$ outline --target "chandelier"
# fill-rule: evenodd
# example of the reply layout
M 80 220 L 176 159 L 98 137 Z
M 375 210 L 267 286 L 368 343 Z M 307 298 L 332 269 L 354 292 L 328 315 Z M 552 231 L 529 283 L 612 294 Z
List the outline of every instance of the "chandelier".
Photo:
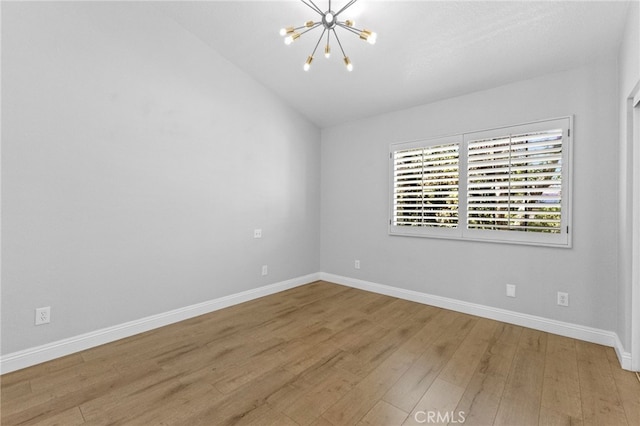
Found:
M 328 1 L 328 9 L 324 12 L 311 0 L 299 0 L 319 15 L 319 21 L 309 20 L 299 27 L 288 27 L 280 29 L 280 35 L 285 37 L 284 41 L 287 46 L 300 38 L 304 34 L 317 28 L 322 28 L 322 32 L 312 52 L 308 57 L 303 67 L 305 71 L 309 70 L 315 54 L 321 42 L 326 38 L 326 44 L 324 50 L 324 57 L 329 58 L 331 54 L 330 40 L 332 33 L 342 53 L 344 63 L 348 71 L 353 71 L 353 65 L 344 50 L 335 28 L 341 28 L 354 34 L 359 36 L 359 38 L 373 45 L 376 41 L 377 36 L 376 33 L 366 29 L 361 29 L 355 28 L 355 24 L 353 20 L 348 20 L 340 21 L 339 16 L 347 9 L 354 4 L 358 0 L 351 0 L 343 7 L 336 12 L 331 9 L 331 0 Z

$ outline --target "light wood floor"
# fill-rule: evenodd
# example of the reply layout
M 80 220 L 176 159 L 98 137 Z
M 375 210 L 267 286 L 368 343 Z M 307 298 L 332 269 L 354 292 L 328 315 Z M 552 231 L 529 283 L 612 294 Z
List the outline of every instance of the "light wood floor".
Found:
M 2 376 L 1 425 L 32 424 L 150 425 L 159 424 L 203 425 L 247 424 L 266 425 L 371 425 L 434 424 L 439 421 L 470 425 L 571 425 L 640 425 L 640 383 L 634 374 L 620 369 L 614 349 L 324 282 L 317 282 Z

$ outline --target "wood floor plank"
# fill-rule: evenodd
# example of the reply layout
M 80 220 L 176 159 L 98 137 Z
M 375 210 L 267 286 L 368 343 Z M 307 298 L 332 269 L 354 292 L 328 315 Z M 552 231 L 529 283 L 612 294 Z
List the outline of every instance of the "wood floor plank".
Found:
M 20 399 L 8 401 L 2 401 L 2 415 L 1 424 L 18 424 L 32 422 L 44 422 L 48 419 L 57 416 L 71 408 L 76 407 L 103 394 L 124 380 L 114 369 L 108 367 L 98 376 L 81 380 L 74 385 L 74 373 L 70 369 L 65 386 L 60 388 L 50 387 L 41 391 L 33 392 L 27 397 L 28 405 Z M 57 376 L 55 381 L 59 382 Z
M 457 313 L 429 307 L 430 318 L 425 321 L 422 329 L 401 346 L 398 350 L 378 366 L 343 398 L 323 414 L 324 418 L 336 425 L 353 424 L 359 421 L 375 404 L 378 399 L 385 394 L 388 390 L 408 369 L 423 352 L 445 331 L 447 326 L 451 325 L 458 316 Z
M 459 314 L 453 312 L 438 310 L 439 315 L 432 315 L 431 320 L 426 322 L 422 330 L 414 335 L 393 354 L 385 360 L 341 399 L 326 411 L 322 417 L 331 423 L 337 425 L 354 424 L 367 414 L 376 403 L 388 390 L 409 368 L 415 361 L 431 344 L 429 337 L 437 338 L 446 330 L 446 326 L 452 324 Z
M 424 394 L 448 362 L 464 339 L 477 322 L 477 318 L 462 314 L 456 314 L 456 318 L 443 332 L 437 340 L 426 350 L 388 391 L 382 398 L 387 402 L 407 412 L 411 412 L 416 404 Z
M 278 341 L 274 341 L 272 346 L 266 348 L 249 359 L 239 363 L 232 364 L 223 369 L 217 370 L 214 386 L 225 395 L 263 375 L 266 372 L 277 369 L 284 363 L 285 356 L 280 350 L 282 342 L 278 338 Z
M 469 383 L 455 410 L 456 413 L 463 413 L 468 424 L 489 425 L 493 424 L 503 395 L 505 383 L 503 379 L 495 375 L 491 374 L 476 372 Z
M 579 426 L 583 425 L 582 417 L 573 417 L 569 415 L 564 412 L 557 411 L 552 408 L 546 406 L 542 406 L 540 410 L 540 415 L 538 425 L 541 426 Z
M 430 424 L 441 424 L 458 423 L 465 420 L 464 414 L 455 411 L 464 393 L 464 388 L 449 382 L 440 378 L 436 378 L 429 388 L 418 402 L 405 421 L 402 425 L 418 425 L 427 422 Z
M 468 424 L 488 425 L 493 424 L 503 393 L 505 385 L 517 347 L 518 341 L 523 329 L 517 326 L 501 323 L 496 328 L 490 339 L 485 352 L 480 359 L 478 366 L 455 412 L 463 413 Z
M 111 390 L 103 393 L 99 396 L 80 404 L 80 408 L 85 418 L 89 420 L 96 420 L 104 416 L 105 413 L 117 410 L 129 415 L 131 409 L 123 410 L 123 406 L 129 405 L 133 408 L 142 405 L 139 396 L 143 394 L 145 404 L 149 400 L 155 401 L 156 395 L 165 392 L 173 387 L 179 386 L 176 376 L 166 372 L 161 369 L 156 370 L 135 378 L 131 378 L 127 381 L 121 380 L 113 386 Z
M 347 351 L 348 355 L 340 365 L 340 367 L 357 375 L 364 377 L 384 361 L 388 357 L 422 328 L 422 324 L 407 321 L 406 323 L 390 330 L 383 331 L 349 351 Z
M 55 359 L 51 361 L 13 372 L 1 376 L 1 381 L 3 389 L 6 387 L 11 386 L 17 383 L 23 383 L 39 377 L 47 376 L 60 371 L 68 371 L 78 365 L 80 365 L 85 362 L 81 353 L 79 353 Z
M 323 363 L 337 356 L 341 359 L 344 355 L 344 351 L 332 344 L 331 340 L 327 340 L 315 345 L 304 341 L 295 342 L 287 347 L 286 360 L 284 367 L 286 370 L 294 374 L 301 374 L 319 363 Z
M 310 425 L 312 426 L 337 426 L 325 418 L 323 417 L 321 417 L 319 418 Z
M 268 397 L 279 389 L 288 385 L 294 380 L 295 376 L 283 369 L 274 369 L 246 384 L 220 399 L 199 407 L 197 411 L 190 416 L 183 419 L 184 424 L 197 425 L 230 425 L 242 423 L 246 417 L 251 421 L 256 418 L 255 412 L 267 412 L 269 408 L 267 402 Z
M 185 383 L 177 380 L 168 379 L 163 382 L 151 385 L 131 393 L 124 389 L 120 395 L 115 395 L 111 398 L 98 398 L 80 407 L 83 415 L 87 422 L 95 426 L 120 424 L 125 425 L 137 424 L 142 425 L 166 423 L 180 423 L 181 419 L 201 403 L 210 404 L 215 401 L 220 401 L 223 396 L 209 384 L 196 381 Z
M 511 367 L 494 424 L 499 425 L 537 425 L 539 421 L 540 406 L 545 360 L 547 334 L 536 330 L 526 329 L 522 332 Z
M 413 317 L 423 310 L 423 305 L 409 301 L 400 299 L 396 299 L 381 308 L 371 313 L 370 317 L 373 322 L 382 327 L 393 329 L 406 324 Z
M 610 369 L 605 347 L 591 343 L 575 341 L 576 348 L 582 406 L 584 425 L 628 425 L 616 384 Z
M 397 300 L 394 298 L 389 296 L 374 294 L 369 295 L 369 300 L 363 300 L 357 308 L 357 310 L 363 313 L 368 315 L 375 314 L 380 310 L 385 308 Z
M 362 419 L 356 426 L 379 426 L 400 425 L 404 422 L 408 415 L 409 414 L 389 404 L 384 401 L 380 400 L 374 406 Z
M 74 407 L 69 409 L 50 416 L 46 420 L 46 424 L 53 426 L 59 425 L 60 426 L 72 426 L 81 425 L 85 424 L 85 420 L 82 415 L 78 407 Z M 20 424 L 25 426 L 34 425 L 41 425 L 44 423 L 39 419 L 35 419 L 32 421 L 28 421 Z
M 605 348 L 609 362 L 611 371 L 618 390 L 627 419 L 628 425 L 640 425 L 640 380 L 634 372 L 623 370 L 619 368 L 619 362 L 614 350 L 610 348 Z
M 283 411 L 288 416 L 299 424 L 304 425 L 310 424 L 316 420 L 331 406 L 340 399 L 359 381 L 359 377 L 337 370 L 335 372 L 314 386 L 310 387 L 303 393 L 301 397 Z
M 13 400 L 13 399 L 28 398 L 31 393 L 31 388 L 30 381 L 26 380 L 27 381 L 20 381 L 9 384 L 3 384 L 1 391 L 1 395 L 2 401 L 7 402 Z
M 580 383 L 578 371 L 575 341 L 569 338 L 548 334 L 544 375 L 541 402 L 542 407 L 563 414 L 566 418 L 573 419 L 582 418 L 582 411 L 580 393 Z
M 271 407 L 284 412 L 300 402 L 302 398 L 312 393 L 315 389 L 323 386 L 323 384 L 335 382 L 337 379 L 346 378 L 350 384 L 349 388 L 359 381 L 359 378 L 336 367 L 337 362 L 341 359 L 342 352 L 338 351 L 331 356 L 324 359 L 310 366 L 305 370 L 299 374 L 286 386 L 277 390 L 267 398 L 267 404 Z
M 344 324 L 344 328 L 342 328 L 333 335 L 331 339 L 333 344 L 334 344 L 346 351 L 354 351 L 371 340 L 373 336 L 384 332 L 383 328 L 378 326 L 368 318 L 363 317 L 348 324 Z
M 490 320 L 480 318 L 459 346 L 438 377 L 463 388 L 467 386 L 489 344 L 490 339 L 494 332 L 497 326 L 497 322 Z
M 506 380 L 510 370 L 511 363 L 521 337 L 524 328 L 519 326 L 504 323 L 500 323 L 491 337 L 487 349 L 481 358 L 477 372 L 480 373 L 493 375 Z
M 4 425 L 214 425 L 313 425 L 318 426 L 423 424 L 431 414 L 430 424 L 441 422 L 489 425 L 567 425 L 640 425 L 640 384 L 632 373 L 621 370 L 613 349 L 326 282 L 316 282 L 207 314 L 0 377 L 0 422 Z

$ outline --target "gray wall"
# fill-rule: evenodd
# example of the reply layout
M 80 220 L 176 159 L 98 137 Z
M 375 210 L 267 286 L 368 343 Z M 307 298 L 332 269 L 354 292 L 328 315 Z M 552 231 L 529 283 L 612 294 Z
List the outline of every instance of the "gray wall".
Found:
M 319 271 L 319 129 L 176 24 L 143 2 L 117 3 L 2 3 L 2 353 L 4 354 Z M 34 308 L 52 306 L 52 324 L 34 328 Z M 253 228 L 263 229 L 263 239 L 253 240 Z M 269 264 L 269 276 L 261 277 L 262 264 Z
M 470 302 L 608 330 L 615 330 L 617 318 L 617 214 L 618 114 L 616 57 L 611 55 L 590 66 L 529 80 L 322 130 L 321 267 L 324 272 Z M 446 135 L 574 114 L 573 211 L 573 249 L 568 249 L 393 236 L 388 235 L 389 204 L 388 151 L 390 143 Z M 570 292 L 570 308 L 556 306 L 556 291 Z M 505 297 L 505 283 L 517 284 L 517 299 Z M 354 259 L 361 260 L 361 270 L 354 270 Z
M 284 103 L 147 3 L 2 3 L 2 355 L 269 284 L 321 271 L 618 332 L 626 347 L 629 337 L 630 289 L 624 265 L 617 265 L 627 245 L 619 236 L 627 230 L 624 199 L 618 196 L 618 166 L 626 157 L 619 147 L 625 123 L 618 113 L 632 82 L 639 77 L 637 3 L 632 7 L 620 55 L 600 59 L 597 64 L 335 127 L 320 131 Z M 392 143 L 568 115 L 575 114 L 573 249 L 564 249 L 388 236 L 388 207 L 388 145 Z M 34 328 L 34 308 L 52 306 L 52 324 Z M 555 292 L 569 291 L 572 305 L 566 309 L 555 305 Z M 516 300 L 504 297 L 506 282 L 519 286 Z M 262 240 L 252 239 L 253 228 L 263 228 Z M 269 264 L 269 276 L 260 276 L 261 264 Z M 354 270 L 353 259 L 361 259 L 362 269 Z

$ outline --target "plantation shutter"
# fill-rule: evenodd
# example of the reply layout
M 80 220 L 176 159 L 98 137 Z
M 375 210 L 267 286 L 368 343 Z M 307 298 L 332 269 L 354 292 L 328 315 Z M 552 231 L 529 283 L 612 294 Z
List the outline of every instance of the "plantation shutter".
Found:
M 486 139 L 468 141 L 467 188 L 467 229 L 503 230 L 560 234 L 561 230 L 562 202 L 562 163 L 563 133 L 562 128 Z
M 423 141 L 424 146 L 412 146 L 392 151 L 393 167 L 393 175 L 392 226 L 401 227 L 457 228 L 459 204 L 458 200 L 459 168 L 459 142 L 452 143 L 436 144 L 432 141 Z
M 560 247 L 571 247 L 570 229 L 571 217 L 571 183 L 570 174 L 572 117 L 561 118 L 461 134 L 429 140 L 390 144 L 390 201 L 389 234 L 555 246 Z

